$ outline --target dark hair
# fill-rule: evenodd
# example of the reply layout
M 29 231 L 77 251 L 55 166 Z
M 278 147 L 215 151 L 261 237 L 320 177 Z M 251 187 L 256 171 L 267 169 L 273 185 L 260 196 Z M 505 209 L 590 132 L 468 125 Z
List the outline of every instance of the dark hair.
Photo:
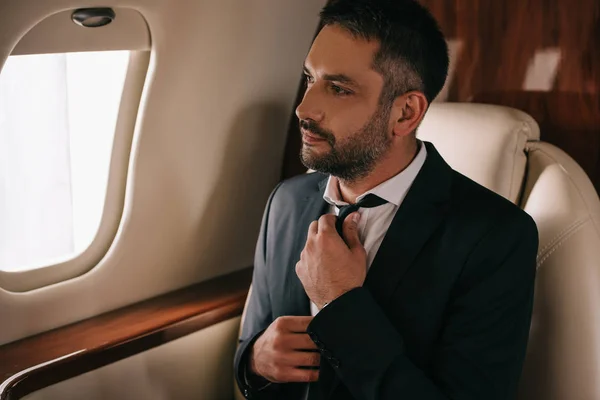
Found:
M 322 26 L 337 24 L 356 37 L 379 42 L 380 47 L 373 60 L 373 69 L 381 74 L 385 80 L 380 102 L 391 102 L 397 97 L 411 90 L 422 91 L 430 104 L 444 86 L 448 71 L 448 48 L 444 37 L 435 19 L 425 7 L 413 0 L 333 0 L 320 12 Z

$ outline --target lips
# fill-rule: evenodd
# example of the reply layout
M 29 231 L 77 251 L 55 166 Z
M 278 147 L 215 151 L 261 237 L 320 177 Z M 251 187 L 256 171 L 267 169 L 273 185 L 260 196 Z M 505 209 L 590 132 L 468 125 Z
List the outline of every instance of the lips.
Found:
M 313 142 L 324 141 L 327 140 L 323 138 L 303 129 L 301 129 L 304 141 L 309 142 Z

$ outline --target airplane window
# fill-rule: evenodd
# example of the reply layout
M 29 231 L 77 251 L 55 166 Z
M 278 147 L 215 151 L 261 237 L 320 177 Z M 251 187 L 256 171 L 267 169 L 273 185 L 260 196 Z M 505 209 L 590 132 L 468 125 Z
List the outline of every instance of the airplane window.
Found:
M 74 257 L 89 246 L 99 226 L 105 198 L 110 158 L 115 128 L 130 51 L 103 51 L 94 52 L 9 56 L 0 74 L 0 270 L 19 271 L 45 266 Z

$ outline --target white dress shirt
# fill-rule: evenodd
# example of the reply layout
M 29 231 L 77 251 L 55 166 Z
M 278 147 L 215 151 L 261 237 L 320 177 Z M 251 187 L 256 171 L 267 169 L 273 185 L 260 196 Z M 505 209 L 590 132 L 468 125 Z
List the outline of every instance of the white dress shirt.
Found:
M 427 155 L 425 146 L 419 141 L 419 150 L 417 155 L 405 169 L 396 175 L 357 197 L 356 203 L 368 194 L 372 193 L 388 202 L 375 208 L 362 208 L 358 210 L 361 216 L 358 227 L 359 237 L 367 253 L 367 269 L 370 267 L 389 227 L 395 215 L 426 159 Z M 339 189 L 339 182 L 337 178 L 330 176 L 323 196 L 324 200 L 331 205 L 328 213 L 338 215 L 338 206 L 344 206 L 349 204 L 343 201 Z M 317 306 L 311 302 L 311 314 L 315 316 L 318 312 Z

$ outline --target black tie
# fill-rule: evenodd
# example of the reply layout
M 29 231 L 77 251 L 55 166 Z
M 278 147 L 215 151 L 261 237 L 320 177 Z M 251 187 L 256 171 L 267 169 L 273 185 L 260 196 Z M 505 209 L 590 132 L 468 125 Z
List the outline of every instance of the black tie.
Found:
M 340 207 L 336 206 L 339 211 L 338 216 L 336 222 L 336 229 L 339 235 L 343 237 L 342 231 L 343 223 L 347 216 L 356 211 L 360 208 L 373 208 L 387 203 L 387 201 L 373 194 L 367 194 L 365 197 L 355 204 Z

